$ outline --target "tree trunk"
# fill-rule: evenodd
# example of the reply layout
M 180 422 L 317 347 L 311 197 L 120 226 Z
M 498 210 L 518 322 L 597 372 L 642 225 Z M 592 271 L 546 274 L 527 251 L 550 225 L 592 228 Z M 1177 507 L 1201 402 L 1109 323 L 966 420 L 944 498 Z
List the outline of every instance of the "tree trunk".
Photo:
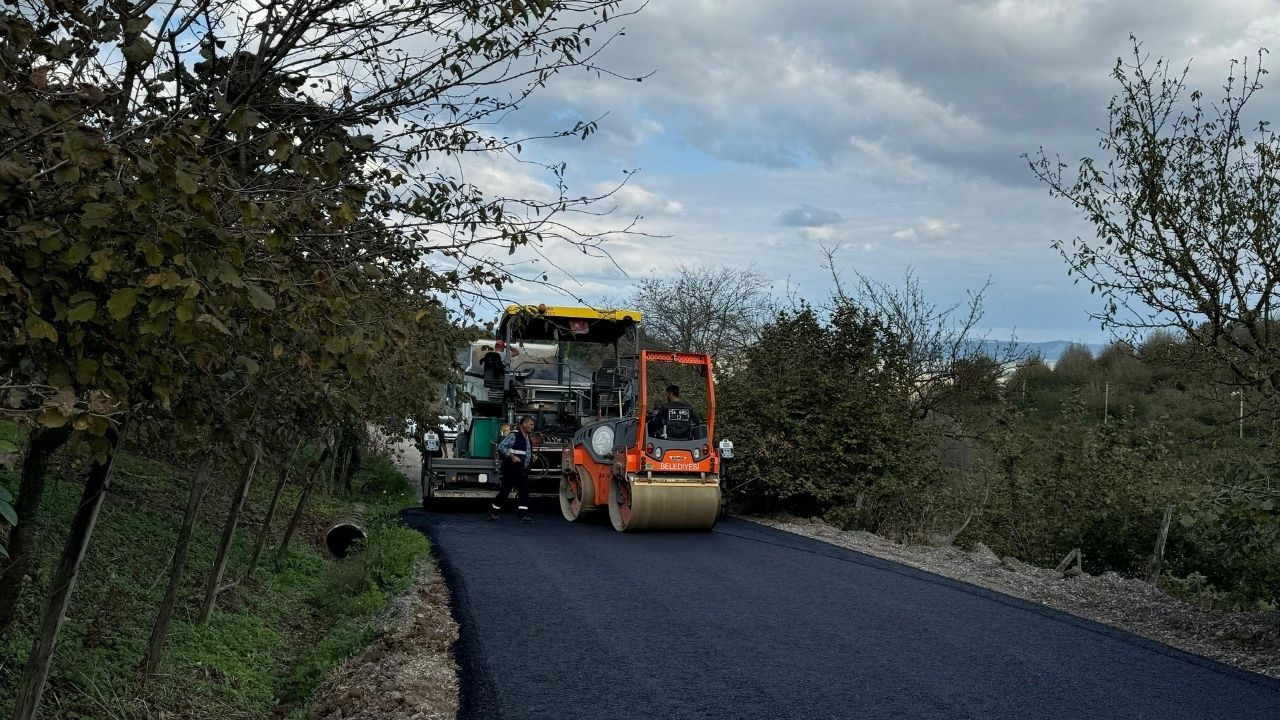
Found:
M 41 617 L 41 623 L 21 678 L 14 707 L 14 720 L 33 720 L 37 713 L 50 668 L 56 644 L 74 588 L 78 573 L 89 544 L 100 510 L 113 476 L 115 463 L 127 421 L 118 430 L 110 432 L 111 452 L 105 463 L 94 462 L 88 475 L 77 511 L 72 520 L 61 558 L 51 584 L 52 588 Z
M 271 526 L 281 493 L 291 476 L 294 462 L 303 443 L 303 439 L 299 438 L 291 454 L 287 463 L 281 472 L 257 537 L 245 577 L 250 579 L 254 574 L 263 548 L 270 531 Z
M 240 483 L 234 495 L 223 531 L 214 565 L 206 585 L 205 597 L 198 619 L 198 624 L 206 624 L 211 615 L 220 591 L 230 547 L 234 539 L 234 532 L 260 456 L 261 449 L 255 444 L 251 457 L 247 463 Z
M 277 563 L 283 557 L 286 551 L 303 513 L 307 499 L 317 480 L 318 475 L 323 472 L 324 465 L 331 451 L 327 447 L 312 470 L 302 492 L 297 505 L 285 532 L 276 556 Z
M 352 449 L 349 444 L 344 450 L 340 476 L 342 487 L 346 492 L 351 493 L 352 491 L 351 477 L 348 471 L 349 464 L 351 459 Z
M 49 458 L 70 437 L 70 426 L 58 428 L 36 428 L 31 431 L 22 470 L 15 510 L 18 522 L 10 531 L 7 546 L 11 561 L 0 577 L 0 632 L 4 631 L 13 620 L 25 579 L 31 568 L 38 526 L 37 520 L 46 484 L 46 470 Z
M 336 441 L 332 452 L 328 453 L 329 461 L 329 466 L 327 474 L 327 486 L 328 490 L 327 494 L 332 495 L 336 492 L 337 486 L 337 464 L 338 460 L 336 448 L 338 447 Z
M 142 665 L 144 675 L 149 676 L 155 674 L 161 659 L 168 626 L 171 620 L 179 589 L 189 545 L 207 481 L 210 467 L 213 457 L 211 452 L 203 461 L 191 482 L 187 506 L 179 530 L 174 552 L 167 589 L 156 620 L 153 626 L 146 656 Z
M 1164 511 L 1155 544 L 1152 557 L 1148 567 L 1148 582 L 1152 585 L 1156 584 L 1160 575 L 1165 547 L 1172 517 L 1173 505 L 1167 505 Z

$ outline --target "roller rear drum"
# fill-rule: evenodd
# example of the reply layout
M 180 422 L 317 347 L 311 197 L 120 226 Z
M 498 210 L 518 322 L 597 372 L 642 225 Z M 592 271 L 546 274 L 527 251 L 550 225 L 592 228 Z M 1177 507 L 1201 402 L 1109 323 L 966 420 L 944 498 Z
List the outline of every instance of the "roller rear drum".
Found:
M 624 479 L 614 476 L 608 501 L 610 518 L 615 529 L 621 532 L 656 530 L 709 530 L 715 525 L 720 508 L 720 490 L 718 482 L 704 482 L 697 478 L 650 480 L 639 477 Z

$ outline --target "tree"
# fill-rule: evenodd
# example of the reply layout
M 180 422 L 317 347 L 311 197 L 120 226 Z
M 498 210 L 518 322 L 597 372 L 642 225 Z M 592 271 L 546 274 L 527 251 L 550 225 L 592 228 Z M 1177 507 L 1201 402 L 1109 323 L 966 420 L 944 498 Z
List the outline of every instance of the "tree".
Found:
M 785 310 L 763 328 L 760 340 L 744 351 L 740 367 L 723 381 L 717 391 L 721 421 L 720 435 L 738 441 L 730 476 L 747 502 L 775 510 L 812 514 L 844 507 L 846 520 L 872 530 L 899 530 L 915 522 L 918 503 L 913 507 L 914 482 L 927 482 L 928 473 L 918 471 L 932 454 L 932 447 L 918 441 L 903 376 L 909 371 L 905 350 L 876 316 L 856 307 L 841 308 L 826 321 L 812 308 L 802 305 L 795 310 Z
M 1233 62 L 1219 101 L 1208 103 L 1201 91 L 1187 89 L 1187 68 L 1177 71 L 1166 59 L 1152 61 L 1135 38 L 1130 59 L 1117 59 L 1112 75 L 1121 88 L 1109 104 L 1109 123 L 1100 136 L 1103 158 L 1084 157 L 1074 169 L 1042 150 L 1028 160 L 1032 171 L 1055 196 L 1069 201 L 1093 225 L 1094 235 L 1055 243 L 1074 274 L 1102 296 L 1103 308 L 1094 315 L 1104 326 L 1131 337 L 1154 330 L 1173 332 L 1187 340 L 1184 362 L 1197 364 L 1212 381 L 1253 388 L 1272 399 L 1280 392 L 1280 335 L 1271 311 L 1280 277 L 1280 139 L 1265 119 L 1250 126 L 1244 110 L 1262 86 L 1262 51 L 1255 62 Z
M 849 290 L 836 263 L 838 247 L 824 248 L 824 266 L 831 274 L 836 289 L 831 301 L 836 308 L 861 307 L 876 315 L 905 349 L 908 360 L 908 371 L 904 379 L 912 397 L 913 412 L 922 419 L 943 408 L 957 395 L 961 373 L 968 374 L 975 367 L 989 367 L 993 362 L 1001 373 L 1022 358 L 1014 343 L 991 343 L 978 335 L 978 326 L 984 314 L 983 303 L 990 281 L 975 291 L 970 291 L 965 302 L 941 307 L 927 298 L 914 271 L 908 267 L 901 286 L 896 288 L 856 272 L 856 288 Z
M 377 419 L 393 392 L 412 393 L 443 375 L 431 370 L 388 371 L 388 360 L 427 334 L 448 335 L 440 298 L 500 288 L 514 277 L 490 251 L 560 241 L 593 250 L 609 233 L 576 233 L 568 217 L 594 201 L 568 194 L 561 164 L 547 166 L 557 192 L 539 199 L 493 196 L 459 176 L 456 160 L 479 154 L 517 154 L 526 138 L 496 137 L 488 128 L 564 69 L 595 67 L 592 35 L 625 12 L 615 0 L 561 0 L 377 3 L 370 0 L 319 0 L 247 6 L 233 0 L 138 1 L 88 6 L 20 0 L 0 13 L 0 206 L 4 210 L 0 248 L 0 410 L 87 444 L 95 454 L 94 509 L 101 505 L 122 420 L 167 422 L 183 437 L 226 436 L 231 443 L 287 440 L 262 429 L 287 423 L 312 435 Z M 35 715 L 70 584 L 51 603 L 26 674 L 19 717 Z M 16 506 L 38 506 L 44 460 L 61 442 L 28 453 Z M 94 525 L 87 516 L 64 554 L 72 578 Z M 595 124 L 579 123 L 560 135 L 588 137 Z M 33 432 L 32 443 L 60 438 Z
M 630 302 L 643 313 L 642 331 L 646 340 L 652 347 L 711 354 L 720 368 L 730 367 L 746 348 L 758 339 L 761 329 L 779 306 L 770 291 L 770 280 L 754 267 L 698 266 L 678 264 L 672 277 L 653 276 L 641 281 Z
M 1019 364 L 1010 375 L 1007 384 L 1010 393 L 1023 398 L 1026 392 L 1030 389 L 1056 384 L 1056 380 L 1053 371 L 1040 355 L 1033 355 Z
M 1058 381 L 1065 384 L 1077 386 L 1088 386 L 1096 379 L 1097 369 L 1095 359 L 1089 347 L 1079 343 L 1069 343 L 1054 363 L 1053 372 Z

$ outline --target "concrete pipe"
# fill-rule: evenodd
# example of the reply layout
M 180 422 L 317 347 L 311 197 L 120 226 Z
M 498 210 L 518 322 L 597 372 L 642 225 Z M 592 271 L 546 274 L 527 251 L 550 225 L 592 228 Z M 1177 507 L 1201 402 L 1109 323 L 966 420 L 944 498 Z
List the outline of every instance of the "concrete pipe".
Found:
M 366 510 L 364 504 L 356 504 L 353 508 L 353 514 L 337 521 L 326 530 L 323 536 L 324 544 L 329 553 L 336 558 L 346 558 L 357 544 L 363 542 L 366 538 L 366 531 L 362 520 Z

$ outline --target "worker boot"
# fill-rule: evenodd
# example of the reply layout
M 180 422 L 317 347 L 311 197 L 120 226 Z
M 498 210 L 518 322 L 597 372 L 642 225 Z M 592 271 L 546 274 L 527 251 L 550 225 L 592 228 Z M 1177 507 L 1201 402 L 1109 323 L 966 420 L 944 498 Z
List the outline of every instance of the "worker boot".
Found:
M 486 519 L 490 521 L 495 521 L 500 520 L 499 512 L 499 508 L 490 506 L 492 507 Z

